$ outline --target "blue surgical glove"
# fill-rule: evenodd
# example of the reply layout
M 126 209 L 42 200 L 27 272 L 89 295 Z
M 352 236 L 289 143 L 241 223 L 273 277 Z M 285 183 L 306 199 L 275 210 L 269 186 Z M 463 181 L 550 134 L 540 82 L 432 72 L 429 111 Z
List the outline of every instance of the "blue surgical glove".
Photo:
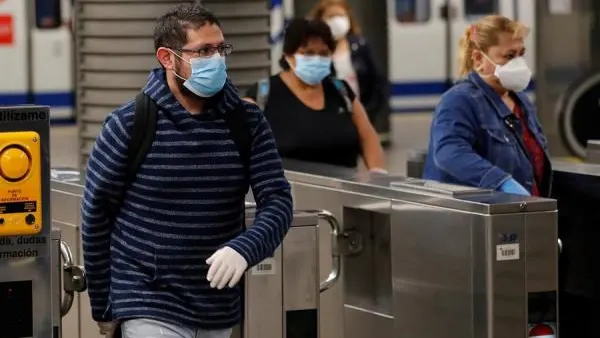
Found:
M 528 196 L 530 196 L 530 193 L 520 184 L 515 180 L 511 178 L 507 180 L 500 186 L 500 190 L 503 192 L 513 194 Z

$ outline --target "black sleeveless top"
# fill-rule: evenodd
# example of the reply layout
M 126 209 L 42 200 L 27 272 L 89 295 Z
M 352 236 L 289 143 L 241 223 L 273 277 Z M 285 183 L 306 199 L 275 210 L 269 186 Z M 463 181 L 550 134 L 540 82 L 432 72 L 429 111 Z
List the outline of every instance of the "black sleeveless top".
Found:
M 351 113 L 346 112 L 344 99 L 333 83 L 328 79 L 323 80 L 323 87 L 325 95 L 325 105 L 323 110 L 314 110 L 306 106 L 298 99 L 277 74 L 269 78 L 270 86 L 269 95 L 265 105 L 264 114 L 270 125 L 281 157 L 298 160 L 321 163 L 354 168 L 361 153 L 360 141 L 357 129 L 352 120 Z M 254 85 L 245 95 L 255 100 L 257 95 L 257 89 Z M 355 95 L 347 83 L 343 82 L 349 98 L 353 103 Z

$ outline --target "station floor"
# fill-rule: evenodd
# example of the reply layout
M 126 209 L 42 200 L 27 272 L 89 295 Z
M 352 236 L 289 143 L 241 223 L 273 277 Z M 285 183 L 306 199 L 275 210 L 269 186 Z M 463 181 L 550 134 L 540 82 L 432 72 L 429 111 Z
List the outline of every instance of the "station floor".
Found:
M 431 114 L 425 113 L 419 113 L 415 114 L 398 114 L 392 115 L 391 121 L 392 125 L 392 146 L 386 150 L 387 167 L 388 171 L 397 174 L 404 174 L 406 170 L 405 165 L 408 154 L 411 149 L 420 149 L 426 147 L 428 143 Z M 53 126 L 51 132 L 51 162 L 53 167 L 72 167 L 76 168 L 78 164 L 78 155 L 79 149 L 76 126 Z

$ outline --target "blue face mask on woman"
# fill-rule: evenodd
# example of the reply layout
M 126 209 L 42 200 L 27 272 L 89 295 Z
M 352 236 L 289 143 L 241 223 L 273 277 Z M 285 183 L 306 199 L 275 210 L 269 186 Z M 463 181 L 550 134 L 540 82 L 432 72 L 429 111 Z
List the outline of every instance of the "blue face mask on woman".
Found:
M 183 85 L 191 92 L 200 97 L 208 98 L 213 96 L 222 90 L 226 82 L 227 76 L 227 70 L 225 62 L 225 57 L 218 53 L 216 53 L 212 56 L 207 58 L 193 58 L 188 61 L 182 58 L 175 53 L 173 54 L 191 65 L 191 75 L 186 79 L 175 73 L 175 75 L 184 81 Z
M 296 65 L 293 69 L 294 73 L 305 83 L 312 86 L 318 84 L 331 73 L 331 67 L 332 61 L 330 57 L 316 56 L 308 56 L 300 54 L 295 54 Z

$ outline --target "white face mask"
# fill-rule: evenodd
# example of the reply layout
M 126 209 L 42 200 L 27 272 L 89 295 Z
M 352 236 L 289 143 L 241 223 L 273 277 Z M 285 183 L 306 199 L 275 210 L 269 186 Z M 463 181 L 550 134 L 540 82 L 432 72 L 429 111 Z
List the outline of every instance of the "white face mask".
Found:
M 483 54 L 495 67 L 494 75 L 499 79 L 501 85 L 506 89 L 518 92 L 526 89 L 531 79 L 532 74 L 523 57 L 516 57 L 503 65 L 497 65 L 485 54 Z
M 350 29 L 350 22 L 348 17 L 344 16 L 336 16 L 327 20 L 326 22 L 329 26 L 335 39 L 340 39 L 346 36 Z

